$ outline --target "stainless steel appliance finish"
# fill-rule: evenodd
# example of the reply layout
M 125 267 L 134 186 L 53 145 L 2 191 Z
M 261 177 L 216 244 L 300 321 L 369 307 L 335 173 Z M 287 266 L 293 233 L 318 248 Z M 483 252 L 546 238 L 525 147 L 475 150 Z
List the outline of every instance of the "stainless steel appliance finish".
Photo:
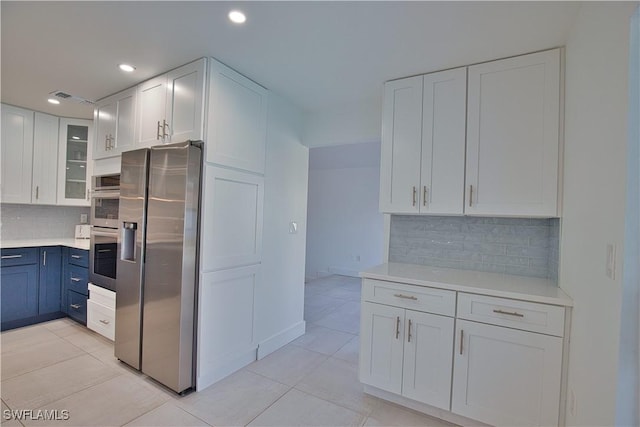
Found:
M 141 370 L 148 375 L 177 392 L 181 392 L 194 386 L 194 342 L 196 294 L 200 188 L 202 155 L 200 142 L 189 142 L 165 145 L 123 153 L 122 158 L 118 273 L 116 285 L 116 320 L 115 353 L 117 358 Z M 136 335 L 140 336 L 138 343 L 137 360 L 135 339 Z M 144 167 L 146 152 L 148 152 L 148 168 Z M 145 199 L 142 187 L 148 192 Z
M 108 228 L 118 228 L 119 224 L 118 216 L 119 214 L 119 201 L 120 179 L 120 174 L 112 174 L 110 175 L 100 175 L 92 177 L 91 206 L 91 225 Z
M 117 229 L 93 226 L 90 233 L 89 279 L 91 283 L 113 291 L 116 289 L 117 253 L 117 238 L 118 236 Z

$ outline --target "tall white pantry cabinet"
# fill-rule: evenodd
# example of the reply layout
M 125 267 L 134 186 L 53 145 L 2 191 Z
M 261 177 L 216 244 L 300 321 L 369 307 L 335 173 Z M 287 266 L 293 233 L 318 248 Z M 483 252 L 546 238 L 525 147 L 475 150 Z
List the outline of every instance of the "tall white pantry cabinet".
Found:
M 561 154 L 561 48 L 387 82 L 384 89 L 380 195 L 380 210 L 385 213 L 535 217 L 556 217 L 560 215 L 559 197 L 561 184 L 560 164 Z

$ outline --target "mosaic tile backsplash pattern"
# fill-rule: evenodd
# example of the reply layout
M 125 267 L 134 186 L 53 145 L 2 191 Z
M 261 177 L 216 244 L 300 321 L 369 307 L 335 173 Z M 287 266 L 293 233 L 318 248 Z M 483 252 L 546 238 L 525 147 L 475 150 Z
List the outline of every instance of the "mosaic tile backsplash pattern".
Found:
M 389 254 L 389 261 L 440 267 L 503 273 L 525 276 L 547 278 L 557 282 L 558 272 L 559 240 L 559 219 L 497 218 L 465 217 L 405 216 L 392 215 Z
M 65 207 L 30 205 L 0 204 L 0 218 L 1 222 L 0 237 L 4 240 L 39 238 L 73 238 L 75 234 L 75 225 L 80 223 L 80 214 L 89 214 L 90 209 L 86 207 Z

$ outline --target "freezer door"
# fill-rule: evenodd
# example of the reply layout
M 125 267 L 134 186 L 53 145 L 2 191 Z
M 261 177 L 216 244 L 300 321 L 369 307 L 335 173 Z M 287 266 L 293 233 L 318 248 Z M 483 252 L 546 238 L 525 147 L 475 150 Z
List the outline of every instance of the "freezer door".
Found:
M 142 287 L 144 271 L 144 251 L 146 203 L 148 175 L 149 149 L 142 149 L 122 153 L 117 251 L 116 298 L 115 355 L 120 360 L 135 368 L 140 370 L 141 336 L 142 306 Z
M 197 279 L 197 264 L 199 201 L 201 176 L 201 146 L 188 142 L 154 147 L 151 148 L 150 163 L 144 291 L 144 310 L 142 356 L 142 371 L 151 377 L 177 392 L 181 392 L 193 386 L 194 315 Z

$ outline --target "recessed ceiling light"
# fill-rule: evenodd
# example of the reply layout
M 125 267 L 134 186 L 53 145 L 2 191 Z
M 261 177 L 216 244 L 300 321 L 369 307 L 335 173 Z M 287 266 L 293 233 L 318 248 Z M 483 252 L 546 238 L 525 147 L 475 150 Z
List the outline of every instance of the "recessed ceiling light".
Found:
M 243 23 L 247 20 L 245 14 L 240 11 L 236 10 L 232 10 L 228 15 L 229 19 L 233 22 L 239 24 Z
M 60 101 L 56 99 L 52 98 L 49 98 L 48 101 L 50 103 L 56 105 L 60 104 Z
M 132 72 L 136 69 L 135 67 L 128 64 L 119 64 L 119 68 L 123 71 L 128 72 Z

